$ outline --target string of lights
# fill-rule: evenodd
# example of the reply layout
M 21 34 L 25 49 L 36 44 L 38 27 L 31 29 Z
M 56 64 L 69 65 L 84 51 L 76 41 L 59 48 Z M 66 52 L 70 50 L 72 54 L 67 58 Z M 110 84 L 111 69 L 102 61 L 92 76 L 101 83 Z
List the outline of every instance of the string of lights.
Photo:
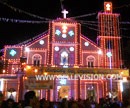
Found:
M 32 16 L 36 18 L 42 19 L 43 20 L 47 20 L 45 21 L 38 21 L 26 20 L 14 19 L 4 18 L 0 18 L 0 21 L 6 22 L 19 23 L 26 23 L 37 24 L 48 23 L 50 19 L 38 16 L 27 12 L 20 9 L 14 7 L 4 2 L 0 1 L 0 3 L 4 4 L 5 5 L 10 8 L 16 12 L 17 10 L 19 13 L 23 13 L 26 14 L 30 16 Z M 92 30 L 98 31 L 99 30 L 89 26 L 93 26 L 97 27 L 99 25 L 94 24 L 98 22 L 96 21 L 86 21 L 80 20 L 81 23 L 85 25 L 89 25 L 85 27 L 87 27 Z M 96 12 L 94 13 L 92 13 L 78 16 L 72 17 L 69 18 L 81 18 L 89 16 L 95 15 L 98 13 Z M 129 24 L 130 24 L 130 22 L 128 21 L 126 22 L 120 22 L 120 24 L 126 24 L 124 25 Z M 119 8 L 126 7 L 130 6 L 130 4 L 126 5 L 123 5 L 119 7 L 116 8 Z M 120 28 L 123 30 L 129 30 L 126 28 Z M 62 0 L 59 1 L 62 3 Z M 128 37 L 126 36 L 125 36 L 126 38 Z
M 61 10 L 63 10 L 64 9 L 63 4 L 63 2 L 62 4 L 63 0 L 60 0 Z
M 93 13 L 83 15 L 72 17 L 69 18 L 82 18 L 87 16 L 91 16 L 97 14 L 97 12 Z M 126 7 L 130 7 L 130 4 L 126 4 L 118 7 L 112 8 L 114 9 L 118 9 Z M 103 11 L 102 9 L 101 11 Z
M 125 38 L 130 39 L 130 37 L 129 36 L 121 35 L 122 38 Z
M 5 51 L 4 50 L 4 49 L 0 49 L 0 53 Z
M 36 18 L 43 20 L 51 20 L 51 19 L 39 16 L 25 11 L 20 9 L 16 8 L 15 7 L 8 4 L 7 3 L 0 0 L 0 3 L 6 6 L 16 12 L 23 13 L 25 14 L 33 17 Z M 94 15 L 98 13 L 96 12 L 92 13 L 83 15 L 76 16 L 74 17 L 69 17 L 72 18 L 81 18 Z M 129 7 L 130 5 L 130 4 L 126 4 L 118 7 L 112 8 L 114 9 L 118 9 L 126 7 Z M 62 5 L 63 0 L 60 0 L 61 7 L 62 11 L 64 7 L 63 8 L 63 3 Z M 130 23 L 130 22 L 129 21 L 129 23 Z
M 84 23 L 96 23 L 96 24 L 100 22 L 96 21 L 88 21 L 82 20 L 78 20 L 79 22 Z M 130 21 L 122 21 L 124 22 L 120 22 L 120 24 L 130 24 Z
M 41 21 L 27 20 L 16 19 L 4 18 L 0 18 L 0 22 L 4 22 L 8 23 L 12 22 L 10 23 L 19 23 L 32 24 L 40 24 L 49 23 L 49 21 Z M 98 23 L 95 21 L 80 21 L 80 23 L 85 25 L 97 27 L 98 25 L 94 23 Z M 130 24 L 130 22 L 120 22 L 120 24 Z M 130 30 L 129 28 L 119 28 L 122 30 Z M 98 31 L 97 29 L 96 31 Z M 91 29 L 92 29 L 92 28 L 91 27 Z
M 88 27 L 86 28 L 96 31 L 100 31 L 98 29 L 88 26 L 83 24 L 82 26 Z
M 112 8 L 114 9 L 118 9 L 126 7 L 129 7 L 130 5 L 130 4 L 126 4 L 122 5 L 118 7 Z
M 69 17 L 74 19 L 78 18 L 81 18 L 89 16 L 96 15 L 97 13 L 98 12 L 93 12 L 95 13 L 86 14 L 73 17 Z
M 95 21 L 89 21 L 81 20 L 77 20 L 78 22 L 83 23 L 92 23 L 97 24 L 99 22 Z
M 25 11 L 14 7 L 8 4 L 7 3 L 0 0 L 0 3 L 6 6 L 16 12 L 23 13 L 29 16 L 43 20 L 51 20 L 51 19 L 39 16 Z
M 97 27 L 99 26 L 97 24 L 85 23 L 81 23 L 81 24 L 94 26 Z
M 14 19 L 10 18 L 6 18 L 0 17 L 0 21 L 2 22 L 6 22 L 7 24 L 7 22 L 18 23 L 25 23 L 38 24 L 48 23 L 50 21 L 42 21 L 28 20 Z M 85 24 L 96 26 L 98 25 L 95 24 L 93 24 L 98 22 L 94 21 L 80 21 L 80 23 Z
M 130 22 L 128 21 L 124 22 L 120 22 L 120 24 L 130 24 Z
M 91 30 L 95 30 L 93 31 L 99 32 L 99 30 L 93 27 L 88 26 L 84 24 L 81 26 L 84 26 Z M 130 36 L 121 35 L 122 38 L 126 38 L 130 39 Z M 123 29 L 122 27 L 121 29 Z
M 0 21 L 5 22 L 18 23 L 24 23 L 35 24 L 39 24 L 48 23 L 50 21 L 41 21 L 27 20 L 16 19 L 4 18 L 0 18 Z
M 14 7 L 8 4 L 7 3 L 0 0 L 0 3 L 6 6 L 16 12 L 23 13 L 32 17 L 37 18 L 43 20 L 53 20 L 48 18 L 47 18 L 36 15 L 25 11 Z M 75 18 L 73 19 L 77 18 L 81 18 L 94 15 L 98 13 L 96 12 L 94 13 L 86 14 L 78 16 L 72 17 L 69 18 Z M 62 1 L 64 0 L 60 0 L 62 10 L 63 10 L 63 6 Z
M 0 0 L 0 3 L 8 7 L 14 11 L 16 12 L 23 13 L 30 16 L 43 20 L 51 20 L 51 19 L 39 16 L 25 11 L 14 7 L 8 4 L 7 3 Z M 69 17 L 72 18 L 81 18 L 94 15 L 98 13 L 97 12 L 93 12 L 95 13 L 86 14 L 73 17 Z M 130 5 L 130 4 L 127 4 L 123 5 L 119 7 L 115 7 L 114 9 L 124 8 L 125 7 L 129 7 Z M 95 21 L 83 21 L 83 22 L 96 23 L 98 22 Z M 120 24 L 130 24 L 130 22 L 126 21 L 128 22 L 120 22 Z M 60 0 L 62 11 L 63 9 L 63 3 L 62 5 L 63 0 Z M 81 21 L 82 22 L 82 20 L 78 20 Z
M 22 42 L 15 45 L 22 45 L 27 44 L 27 43 L 36 39 L 46 34 L 47 32 L 48 34 L 48 30 L 44 32 L 38 35 L 37 35 L 34 37 Z
M 130 30 L 130 28 L 119 28 L 122 30 Z

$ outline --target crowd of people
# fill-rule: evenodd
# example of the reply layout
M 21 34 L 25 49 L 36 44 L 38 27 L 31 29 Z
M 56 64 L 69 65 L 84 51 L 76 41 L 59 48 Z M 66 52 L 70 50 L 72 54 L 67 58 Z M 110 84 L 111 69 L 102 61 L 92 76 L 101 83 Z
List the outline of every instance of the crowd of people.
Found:
M 101 98 L 98 103 L 95 102 L 92 97 L 88 99 L 84 100 L 79 99 L 75 101 L 73 98 L 69 100 L 65 99 L 67 98 L 62 98 L 64 99 L 57 101 L 59 102 L 51 102 L 47 100 L 43 99 L 45 98 L 39 100 L 36 96 L 35 92 L 33 91 L 29 91 L 27 92 L 26 92 L 24 96 L 24 100 L 20 100 L 19 102 L 15 102 L 14 100 L 10 98 L 6 100 L 3 100 L 2 96 L 0 96 L 0 108 L 130 108 L 130 102 L 129 100 L 124 102 L 119 102 L 117 98 L 112 99 L 107 97 L 105 98 Z

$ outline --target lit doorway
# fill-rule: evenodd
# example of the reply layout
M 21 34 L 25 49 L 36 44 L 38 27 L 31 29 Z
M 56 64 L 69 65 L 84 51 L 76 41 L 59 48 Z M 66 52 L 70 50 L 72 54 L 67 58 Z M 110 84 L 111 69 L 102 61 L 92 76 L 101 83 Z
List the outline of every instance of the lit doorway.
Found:
M 69 95 L 70 87 L 68 86 L 57 86 L 58 95 L 58 99 L 63 99 L 64 98 L 69 99 Z
M 86 93 L 87 91 L 86 97 L 92 101 L 92 100 L 95 101 L 97 100 L 96 97 L 97 99 L 96 94 L 96 85 L 88 84 L 87 86 L 87 90 Z

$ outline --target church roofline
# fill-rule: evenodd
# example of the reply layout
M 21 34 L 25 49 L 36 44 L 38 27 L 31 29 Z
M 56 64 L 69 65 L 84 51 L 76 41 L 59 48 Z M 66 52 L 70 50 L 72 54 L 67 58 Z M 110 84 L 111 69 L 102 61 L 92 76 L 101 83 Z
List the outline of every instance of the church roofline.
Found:
M 70 18 L 58 18 L 56 19 L 51 22 L 56 22 L 69 23 L 76 23 L 78 22 L 74 19 Z
M 98 12 L 98 15 L 111 15 L 120 16 L 120 14 L 118 13 L 112 13 L 102 12 Z
M 90 42 L 95 46 L 100 49 L 101 49 L 97 44 L 82 34 L 81 33 L 81 37 L 82 37 L 86 39 Z
M 29 43 L 34 41 L 35 41 L 35 40 L 40 38 L 48 34 L 48 30 L 46 30 L 46 31 L 41 33 L 41 34 L 34 36 L 34 37 L 20 43 L 14 45 L 20 46 L 23 45 L 27 44 L 25 45 L 27 45 L 31 44 Z

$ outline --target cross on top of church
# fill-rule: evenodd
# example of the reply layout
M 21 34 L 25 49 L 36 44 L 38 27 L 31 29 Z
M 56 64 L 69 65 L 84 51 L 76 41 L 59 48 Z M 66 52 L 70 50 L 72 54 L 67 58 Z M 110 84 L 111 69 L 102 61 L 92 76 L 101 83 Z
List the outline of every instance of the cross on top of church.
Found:
M 107 4 L 106 6 L 107 10 L 110 10 L 110 6 L 111 8 L 110 4 Z
M 108 13 L 112 13 L 112 3 L 110 2 L 104 2 L 104 10 L 106 13 L 110 12 Z
M 65 9 L 61 12 L 63 13 L 63 18 L 66 18 L 66 14 L 68 14 L 68 10 L 67 12 Z

